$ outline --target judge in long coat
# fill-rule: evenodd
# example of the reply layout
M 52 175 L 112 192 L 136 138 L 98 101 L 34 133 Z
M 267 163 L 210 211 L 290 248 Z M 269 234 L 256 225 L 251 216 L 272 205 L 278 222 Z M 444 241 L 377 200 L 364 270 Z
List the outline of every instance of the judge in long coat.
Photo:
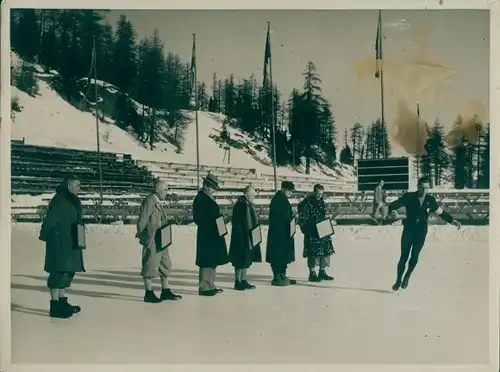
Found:
M 46 243 L 45 260 L 44 270 L 49 273 L 47 284 L 51 296 L 50 307 L 50 316 L 57 318 L 68 318 L 81 311 L 81 307 L 69 304 L 65 292 L 71 284 L 76 272 L 85 272 L 82 248 L 78 247 L 77 241 L 76 228 L 82 217 L 82 206 L 78 194 L 80 190 L 80 182 L 76 177 L 70 176 L 56 189 L 56 193 L 49 203 L 47 214 L 42 224 L 39 239 Z
M 247 281 L 247 269 L 251 266 L 253 262 L 262 262 L 260 243 L 254 246 L 251 237 L 251 231 L 255 228 L 259 226 L 258 219 L 255 209 L 252 203 L 255 195 L 255 191 L 252 186 L 247 186 L 244 190 L 244 195 L 239 197 L 233 208 L 232 215 L 232 223 L 231 238 L 229 252 L 229 259 L 235 269 L 235 279 L 234 290 L 242 290 L 253 289 L 256 287 Z
M 219 207 L 213 195 L 219 187 L 217 177 L 212 174 L 208 174 L 203 180 L 203 186 L 196 196 L 193 203 L 193 218 L 197 228 L 196 264 L 199 268 L 199 295 L 206 296 L 213 296 L 224 291 L 215 286 L 216 268 L 228 263 L 228 254 L 225 236 L 220 236 L 216 222 L 221 215 Z
M 286 276 L 287 265 L 295 261 L 295 252 L 294 237 L 291 237 L 290 224 L 294 216 L 292 208 L 288 199 L 296 188 L 291 181 L 282 181 L 281 188 L 273 197 L 270 204 L 268 237 L 267 238 L 266 262 L 270 263 L 274 277 L 271 285 L 280 286 L 286 286 L 290 284 L 296 284 L 296 280 L 290 279 Z

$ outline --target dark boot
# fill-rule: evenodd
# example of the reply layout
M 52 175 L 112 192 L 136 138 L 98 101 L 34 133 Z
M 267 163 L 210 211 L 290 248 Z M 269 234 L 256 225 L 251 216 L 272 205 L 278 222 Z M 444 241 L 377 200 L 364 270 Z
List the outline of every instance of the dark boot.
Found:
M 61 302 L 61 306 L 69 308 L 73 313 L 78 313 L 81 311 L 81 307 L 76 305 L 72 305 L 68 302 L 68 298 L 66 297 L 62 297 L 58 300 Z
M 155 295 L 154 291 L 150 290 L 152 291 L 146 291 L 144 297 L 144 302 L 149 303 L 160 303 L 162 300 Z
M 162 289 L 162 291 L 160 297 L 161 300 L 178 300 L 182 299 L 182 296 L 173 293 L 170 288 L 166 288 L 168 289 Z
M 401 285 L 401 281 L 398 279 L 394 285 L 392 286 L 392 290 L 394 291 L 398 291 L 400 289 Z
M 198 295 L 203 296 L 215 296 L 217 293 L 216 289 L 204 290 L 200 290 L 199 288 L 198 293 Z
M 276 286 L 286 286 L 290 285 L 290 281 L 282 274 L 277 274 L 273 280 L 272 279 L 271 285 Z
M 316 272 L 317 271 L 311 271 L 309 275 L 309 279 L 308 277 L 309 282 L 320 282 L 320 280 Z
M 73 310 L 66 306 L 61 302 L 57 300 L 52 300 L 51 299 L 50 304 L 49 316 L 53 318 L 57 318 L 64 319 L 70 318 L 73 314 Z
M 326 273 L 326 270 L 321 269 L 319 272 L 318 278 L 319 278 L 321 282 L 323 280 L 330 281 L 334 280 L 334 277 L 330 276 Z
M 241 291 L 243 291 L 247 289 L 244 285 L 242 281 L 235 281 L 234 286 L 234 290 Z
M 282 274 L 283 278 L 288 281 L 290 285 L 294 285 L 297 284 L 297 280 L 288 278 L 286 275 L 287 274 Z
M 402 290 L 403 289 L 406 289 L 408 286 L 410 277 L 409 276 L 405 276 L 403 279 L 403 281 L 401 285 Z
M 245 289 L 255 289 L 256 287 L 256 286 L 251 284 L 246 280 L 242 280 L 242 285 L 243 285 Z

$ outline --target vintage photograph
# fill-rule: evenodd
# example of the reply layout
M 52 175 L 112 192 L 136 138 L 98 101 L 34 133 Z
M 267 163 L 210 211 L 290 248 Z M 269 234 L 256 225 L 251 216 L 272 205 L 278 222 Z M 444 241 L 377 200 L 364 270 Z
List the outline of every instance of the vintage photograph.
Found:
M 489 363 L 489 280 L 490 120 L 489 115 L 490 13 L 486 10 L 145 10 L 11 9 L 11 286 L 12 364 L 370 364 L 485 365 Z

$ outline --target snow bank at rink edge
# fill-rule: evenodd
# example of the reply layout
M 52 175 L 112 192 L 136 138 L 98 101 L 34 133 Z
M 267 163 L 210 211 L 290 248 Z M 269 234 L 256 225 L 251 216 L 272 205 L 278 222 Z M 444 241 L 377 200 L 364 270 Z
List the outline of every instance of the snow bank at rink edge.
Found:
M 427 241 L 442 242 L 446 244 L 452 242 L 489 242 L 489 226 L 463 226 L 459 231 L 455 226 L 447 225 L 430 225 L 428 230 Z M 344 241 L 349 240 L 396 241 L 399 243 L 402 226 L 335 226 L 335 233 L 334 240 Z M 135 225 L 104 225 L 90 224 L 86 226 L 87 234 L 120 235 L 130 235 L 134 236 L 136 229 Z M 40 229 L 40 223 L 12 223 L 11 230 L 12 234 L 38 234 Z M 196 227 L 193 223 L 186 226 L 174 226 L 174 234 L 178 233 L 184 236 L 192 236 L 193 244 L 195 244 Z M 267 226 L 262 226 L 263 238 L 266 242 L 267 232 Z M 297 230 L 296 238 L 302 239 L 302 234 Z M 228 228 L 230 234 L 231 229 L 229 223 Z

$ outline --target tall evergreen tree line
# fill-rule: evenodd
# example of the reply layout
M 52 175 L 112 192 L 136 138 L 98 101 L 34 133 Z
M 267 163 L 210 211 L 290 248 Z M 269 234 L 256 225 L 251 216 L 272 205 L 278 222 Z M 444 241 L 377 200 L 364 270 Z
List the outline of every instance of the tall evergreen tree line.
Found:
M 183 138 L 188 121 L 184 110 L 194 109 L 190 104 L 190 62 L 186 62 L 173 52 L 166 53 L 157 29 L 150 37 L 139 40 L 131 22 L 122 15 L 114 28 L 105 21 L 105 11 L 79 10 L 53 10 L 13 9 L 11 13 L 11 48 L 22 57 L 23 62 L 13 81 L 17 86 L 31 94 L 36 94 L 36 80 L 30 69 L 25 68 L 25 63 L 37 63 L 46 69 L 58 71 L 50 83 L 68 101 L 78 107 L 82 107 L 81 91 L 87 93 L 86 101 L 95 100 L 92 89 L 88 89 L 88 80 L 81 79 L 90 76 L 93 59 L 97 65 L 97 79 L 111 83 L 119 88 L 120 94 L 112 103 L 111 116 L 118 126 L 131 132 L 152 149 L 155 142 L 167 138 L 182 150 Z M 267 143 L 272 151 L 272 127 L 274 122 L 277 165 L 300 164 L 302 159 L 306 159 L 306 173 L 310 171 L 311 159 L 333 166 L 337 156 L 337 129 L 331 105 L 322 94 L 320 77 L 313 62 L 308 62 L 303 73 L 304 83 L 302 89 L 294 89 L 288 97 L 283 97 L 276 85 L 260 83 L 255 75 L 236 81 L 233 75 L 220 80 L 214 73 L 209 93 L 205 82 L 197 82 L 198 109 L 225 114 L 231 124 Z M 478 124 L 478 144 L 473 144 L 466 137 L 453 151 L 448 151 L 444 143 L 442 125 L 437 121 L 428 130 L 427 155 L 418 158 L 419 173 L 430 176 L 436 186 L 441 183 L 447 170 L 451 168 L 456 188 L 489 186 L 489 125 Z M 344 144 L 339 156 L 341 162 L 352 165 L 360 158 L 386 158 L 391 156 L 387 125 L 378 119 L 365 128 L 358 122 L 344 134 Z M 462 118 L 458 117 L 454 125 L 460 125 Z M 95 59 L 92 54 L 95 40 Z
M 278 165 L 299 165 L 304 157 L 306 164 L 306 173 L 310 173 L 311 159 L 332 166 L 336 160 L 336 140 L 337 132 L 331 105 L 324 97 L 321 90 L 321 80 L 314 63 L 310 61 L 305 67 L 303 74 L 304 82 L 302 90 L 294 89 L 286 101 L 282 96 L 277 86 L 263 83 L 259 84 L 254 75 L 236 82 L 233 75 L 225 79 L 219 79 L 215 73 L 212 80 L 212 94 L 207 100 L 207 107 L 209 111 L 224 114 L 229 118 L 232 125 L 266 142 L 270 151 L 273 149 L 273 122 L 275 127 L 276 161 Z
M 82 109 L 82 101 L 93 102 L 93 89 L 89 89 L 89 80 L 84 78 L 94 78 L 91 69 L 96 62 L 97 79 L 110 83 L 119 88 L 120 94 L 112 103 L 111 116 L 119 127 L 133 132 L 139 139 L 153 148 L 155 142 L 165 136 L 172 136 L 171 141 L 176 142 L 180 147 L 187 120 L 182 110 L 189 110 L 189 72 L 190 64 L 185 62 L 176 54 L 165 52 L 157 30 L 149 37 L 138 40 L 133 24 L 122 15 L 114 28 L 105 21 L 105 11 L 82 10 L 23 9 L 11 11 L 11 37 L 12 49 L 26 62 L 39 64 L 48 71 L 53 69 L 58 72 L 51 81 L 52 86 L 69 102 Z M 205 91 L 201 84 L 200 95 Z M 87 93 L 84 101 L 81 92 Z M 95 44 L 95 59 L 93 54 Z
M 478 122 L 475 126 L 475 137 L 470 139 L 463 134 L 454 148 L 448 150 L 445 140 L 445 130 L 440 120 L 436 119 L 431 127 L 426 125 L 427 139 L 425 146 L 426 154 L 416 157 L 413 165 L 418 177 L 427 176 L 434 186 L 440 186 L 445 181 L 450 181 L 458 189 L 470 188 L 489 189 L 490 149 L 490 124 Z M 340 161 L 346 164 L 354 165 L 356 160 L 363 159 L 369 159 L 386 158 L 390 156 L 390 147 L 387 132 L 387 127 L 378 120 L 365 129 L 358 121 L 344 133 L 344 146 L 340 154 Z M 457 128 L 463 126 L 463 119 L 459 114 L 453 124 L 453 128 Z

